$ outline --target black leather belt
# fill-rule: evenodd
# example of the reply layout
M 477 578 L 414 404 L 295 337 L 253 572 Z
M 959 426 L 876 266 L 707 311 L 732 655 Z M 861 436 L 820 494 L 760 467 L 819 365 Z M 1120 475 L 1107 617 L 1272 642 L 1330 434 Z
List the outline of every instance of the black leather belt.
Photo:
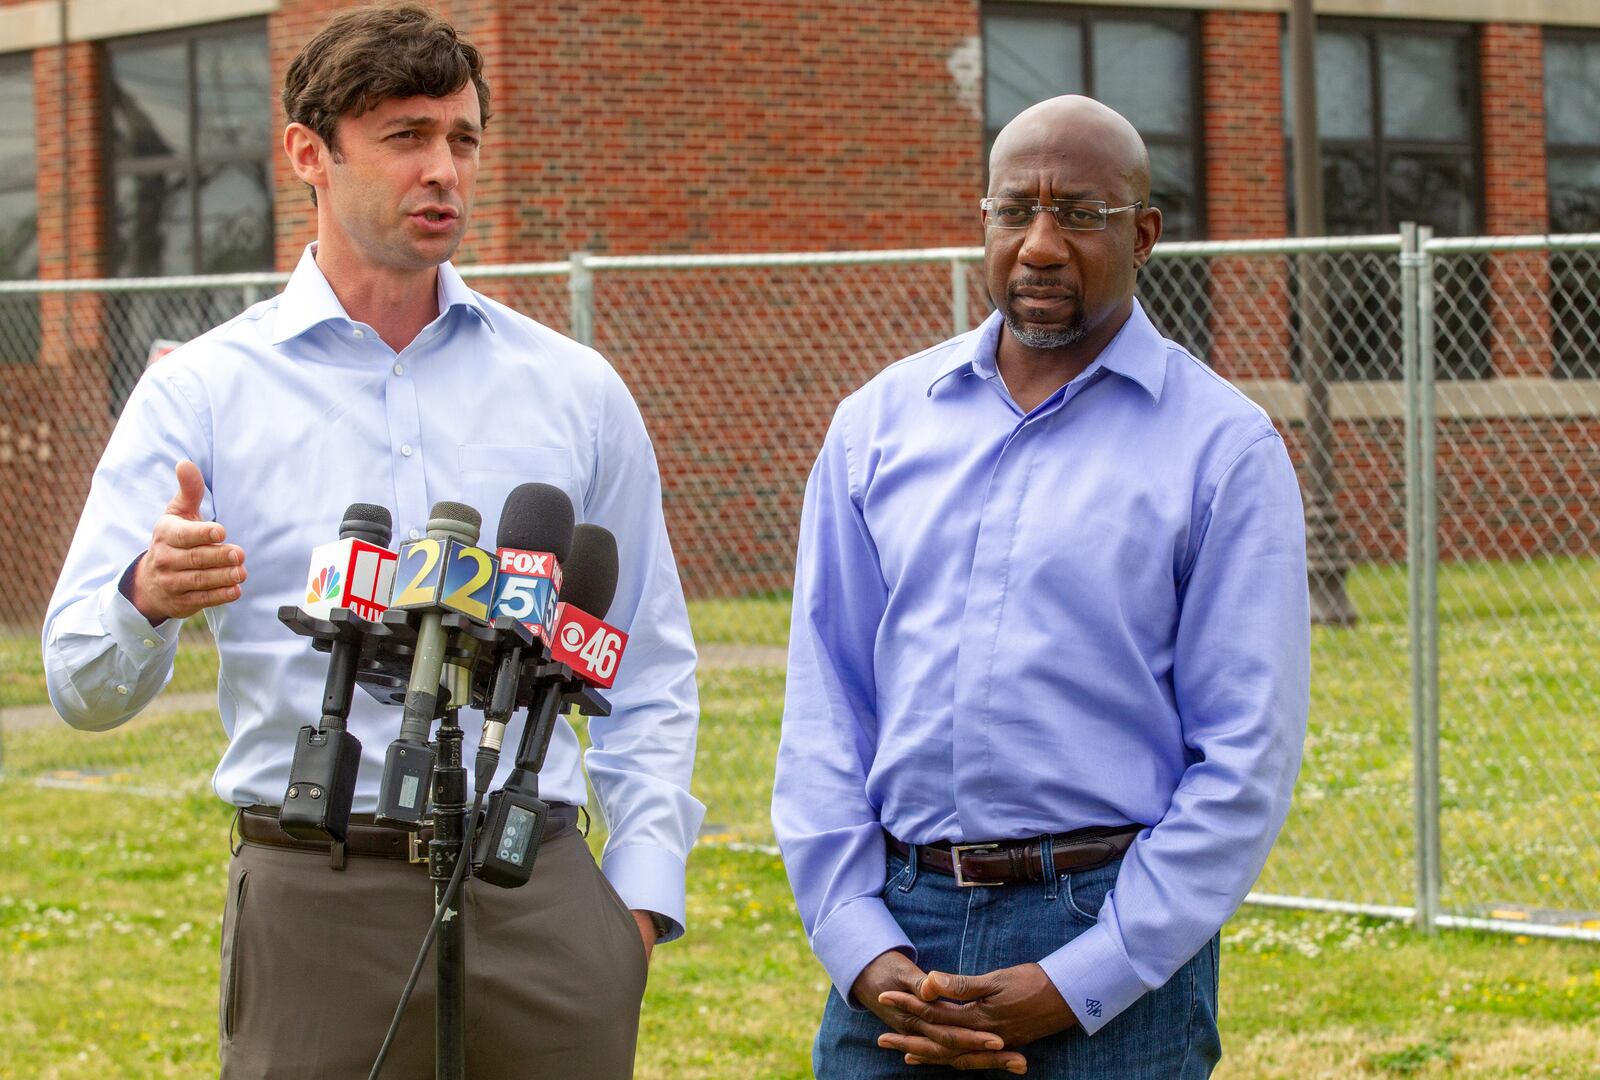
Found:
M 988 886 L 1043 881 L 1043 863 L 1041 838 L 1023 840 L 956 844 L 945 842 L 917 846 L 917 867 L 955 877 L 958 887 Z M 1097 868 L 1122 855 L 1145 826 L 1093 827 L 1051 836 L 1054 869 L 1056 873 L 1075 872 Z M 887 840 L 890 849 L 901 856 L 909 857 L 910 845 L 891 836 Z
M 428 845 L 432 838 L 432 829 L 428 825 L 415 832 L 374 824 L 370 815 L 352 815 L 344 845 L 344 854 L 399 859 L 426 865 L 428 858 Z M 239 835 L 247 842 L 329 855 L 333 846 L 327 841 L 307 841 L 292 836 L 280 828 L 277 807 L 252 807 L 241 810 L 238 819 Z M 579 808 L 569 804 L 552 804 L 546 817 L 542 841 L 549 841 L 577 825 Z

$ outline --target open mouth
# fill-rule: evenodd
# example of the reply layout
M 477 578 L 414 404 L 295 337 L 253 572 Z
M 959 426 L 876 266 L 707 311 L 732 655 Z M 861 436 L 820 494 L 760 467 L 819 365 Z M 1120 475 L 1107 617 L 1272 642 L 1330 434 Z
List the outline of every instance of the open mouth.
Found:
M 452 210 L 437 208 L 426 208 L 408 215 L 413 219 L 425 224 L 435 226 L 447 225 L 455 220 L 458 215 Z

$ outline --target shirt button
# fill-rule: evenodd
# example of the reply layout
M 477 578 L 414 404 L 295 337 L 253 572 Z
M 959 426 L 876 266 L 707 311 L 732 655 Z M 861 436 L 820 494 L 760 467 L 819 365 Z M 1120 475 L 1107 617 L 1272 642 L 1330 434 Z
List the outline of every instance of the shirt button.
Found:
M 353 336 L 358 339 L 364 338 L 364 331 L 360 328 L 355 328 L 353 331 Z
M 404 364 L 396 363 L 393 368 L 393 373 L 398 376 L 403 375 L 405 371 Z
M 410 529 L 408 534 L 410 539 L 419 539 L 421 534 L 419 529 L 413 527 Z
M 401 456 L 408 457 L 412 456 L 413 450 L 409 443 L 401 446 Z
M 128 687 L 124 684 L 120 684 L 116 686 L 116 692 L 120 695 L 127 695 L 129 691 Z
M 156 648 L 157 642 L 153 639 L 147 638 L 143 640 L 143 645 L 147 648 Z

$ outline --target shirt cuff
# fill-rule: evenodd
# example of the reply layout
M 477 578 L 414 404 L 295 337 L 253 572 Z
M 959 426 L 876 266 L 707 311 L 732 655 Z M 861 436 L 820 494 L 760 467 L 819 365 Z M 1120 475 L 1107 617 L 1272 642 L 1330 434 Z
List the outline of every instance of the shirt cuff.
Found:
M 660 944 L 675 940 L 685 933 L 685 862 L 666 849 L 644 844 L 632 844 L 605 852 L 602 861 L 602 871 L 629 909 L 654 912 L 663 916 L 669 923 L 668 933 L 659 939 Z
M 118 580 L 102 588 L 99 607 L 102 625 L 125 655 L 143 660 L 172 646 L 177 642 L 183 623 L 183 619 L 168 619 L 154 627 L 133 604 L 123 586 L 131 590 L 131 577 L 144 553 L 139 553 Z
M 849 995 L 853 984 L 867 965 L 878 956 L 890 950 L 899 950 L 915 961 L 916 950 L 880 897 L 870 896 L 851 901 L 836 909 L 816 930 L 812 937 L 812 949 L 847 1005 L 855 1011 L 866 1011 Z
M 1134 970 L 1112 932 L 1104 923 L 1099 923 L 1041 961 L 1040 965 L 1071 1009 L 1086 1034 L 1093 1034 L 1146 993 L 1148 988 Z

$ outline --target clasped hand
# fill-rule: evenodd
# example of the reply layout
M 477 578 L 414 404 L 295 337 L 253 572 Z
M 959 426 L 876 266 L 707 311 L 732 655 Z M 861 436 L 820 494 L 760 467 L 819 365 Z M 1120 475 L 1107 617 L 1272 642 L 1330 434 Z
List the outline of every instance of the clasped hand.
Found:
M 1034 962 L 974 976 L 954 975 L 936 971 L 925 973 L 901 952 L 889 951 L 872 960 L 851 988 L 853 996 L 894 1030 L 879 1036 L 878 1046 L 901 1052 L 908 1064 L 941 1064 L 961 1070 L 1002 1069 L 1017 1075 L 1026 1072 L 1026 1057 L 1014 1048 L 1076 1025 L 1076 1018 L 1042 968 Z

